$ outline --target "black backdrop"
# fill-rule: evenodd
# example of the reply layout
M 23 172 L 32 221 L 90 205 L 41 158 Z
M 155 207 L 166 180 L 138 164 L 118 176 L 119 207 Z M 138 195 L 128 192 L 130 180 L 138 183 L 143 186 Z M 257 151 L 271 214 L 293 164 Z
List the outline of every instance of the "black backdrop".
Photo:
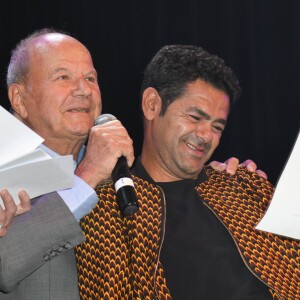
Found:
M 8 108 L 5 77 L 10 51 L 20 39 L 35 30 L 44 27 L 52 27 L 67 31 L 84 43 L 91 51 L 96 69 L 98 70 L 103 102 L 103 113 L 112 113 L 118 117 L 128 129 L 135 142 L 136 155 L 140 152 L 142 139 L 142 126 L 139 107 L 140 96 L 139 89 L 143 70 L 147 62 L 161 46 L 168 44 L 194 44 L 199 45 L 220 56 L 232 67 L 239 78 L 243 89 L 242 97 L 234 107 L 220 145 L 212 159 L 223 160 L 233 155 L 243 160 L 251 158 L 264 170 L 268 173 L 270 181 L 275 185 L 284 166 L 299 130 L 300 120 L 300 98 L 299 94 L 300 76 L 300 0 L 153 0 L 149 1 L 137 0 L 98 0 L 80 1 L 76 0 L 26 1 L 7 0 L 0 5 L 0 32 L 1 36 L 0 51 L 0 105 Z

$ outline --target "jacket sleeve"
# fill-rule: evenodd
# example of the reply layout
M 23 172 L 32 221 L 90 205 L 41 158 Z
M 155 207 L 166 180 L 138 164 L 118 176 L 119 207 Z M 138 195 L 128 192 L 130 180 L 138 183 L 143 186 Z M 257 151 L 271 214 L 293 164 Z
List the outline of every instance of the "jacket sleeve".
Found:
M 18 216 L 13 219 L 12 226 L 9 228 L 6 236 L 0 238 L 0 291 L 7 292 L 11 290 L 15 285 L 46 262 L 65 252 L 65 251 L 74 247 L 84 241 L 84 236 L 78 223 L 71 212 L 61 198 L 57 193 L 51 193 L 32 200 L 32 209 L 27 213 Z

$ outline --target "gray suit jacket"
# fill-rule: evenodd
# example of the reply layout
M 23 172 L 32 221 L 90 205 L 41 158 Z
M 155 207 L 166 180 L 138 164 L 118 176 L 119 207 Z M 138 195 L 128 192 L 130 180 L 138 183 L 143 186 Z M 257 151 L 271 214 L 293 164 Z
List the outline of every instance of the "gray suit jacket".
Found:
M 85 239 L 78 223 L 71 212 L 57 193 L 51 193 L 35 199 L 32 202 L 32 211 L 14 218 L 13 223 L 6 236 L 0 239 L 0 299 L 23 300 L 75 300 L 79 299 L 77 284 L 77 274 L 75 258 L 73 248 Z

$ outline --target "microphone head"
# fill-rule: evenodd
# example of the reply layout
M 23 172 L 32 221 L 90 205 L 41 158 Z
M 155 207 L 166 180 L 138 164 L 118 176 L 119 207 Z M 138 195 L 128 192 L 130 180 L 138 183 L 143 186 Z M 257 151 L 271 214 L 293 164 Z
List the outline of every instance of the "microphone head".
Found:
M 117 119 L 114 115 L 110 114 L 103 114 L 99 116 L 98 116 L 95 121 L 95 125 L 101 125 L 105 123 L 110 121 L 117 120 Z

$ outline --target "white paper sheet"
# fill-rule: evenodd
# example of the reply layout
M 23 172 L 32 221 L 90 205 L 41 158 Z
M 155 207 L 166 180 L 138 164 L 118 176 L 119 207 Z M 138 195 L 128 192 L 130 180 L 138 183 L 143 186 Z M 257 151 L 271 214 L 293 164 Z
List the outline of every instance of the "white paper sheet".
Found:
M 43 138 L 38 135 L 33 131 L 13 116 L 7 111 L 2 107 L 0 105 L 0 166 L 32 151 L 40 145 L 44 140 Z
M 3 108 L 0 106 L 0 190 L 8 189 L 14 200 L 18 205 L 19 201 L 18 192 L 23 189 L 29 194 L 30 198 L 33 198 L 43 194 L 72 187 L 74 183 L 74 174 L 73 157 L 70 155 L 53 158 L 46 153 L 42 149 L 37 148 L 44 140 Z M 0 205 L 4 208 L 2 200 L 0 196 Z
M 48 159 L 51 159 L 51 156 L 49 155 L 40 148 L 38 148 L 14 160 L 4 164 L 5 165 L 0 166 L 0 171 L 10 168 L 12 168 L 28 163 L 40 161 Z
M 65 189 L 73 186 L 74 181 L 73 170 L 73 159 L 71 155 L 68 155 L 39 161 L 35 161 L 24 164 L 14 168 L 10 168 L 0 171 L 0 191 L 6 187 L 14 199 L 15 203 L 18 204 L 19 200 L 18 194 L 20 190 L 24 189 L 29 195 L 31 199 L 40 195 L 59 190 Z M 3 202 L 0 197 L 0 205 L 3 206 Z
M 276 186 L 275 192 L 273 196 L 272 200 L 266 213 L 255 229 L 257 229 L 281 235 L 300 240 L 300 133 L 298 133 L 298 137 L 285 167 Z

